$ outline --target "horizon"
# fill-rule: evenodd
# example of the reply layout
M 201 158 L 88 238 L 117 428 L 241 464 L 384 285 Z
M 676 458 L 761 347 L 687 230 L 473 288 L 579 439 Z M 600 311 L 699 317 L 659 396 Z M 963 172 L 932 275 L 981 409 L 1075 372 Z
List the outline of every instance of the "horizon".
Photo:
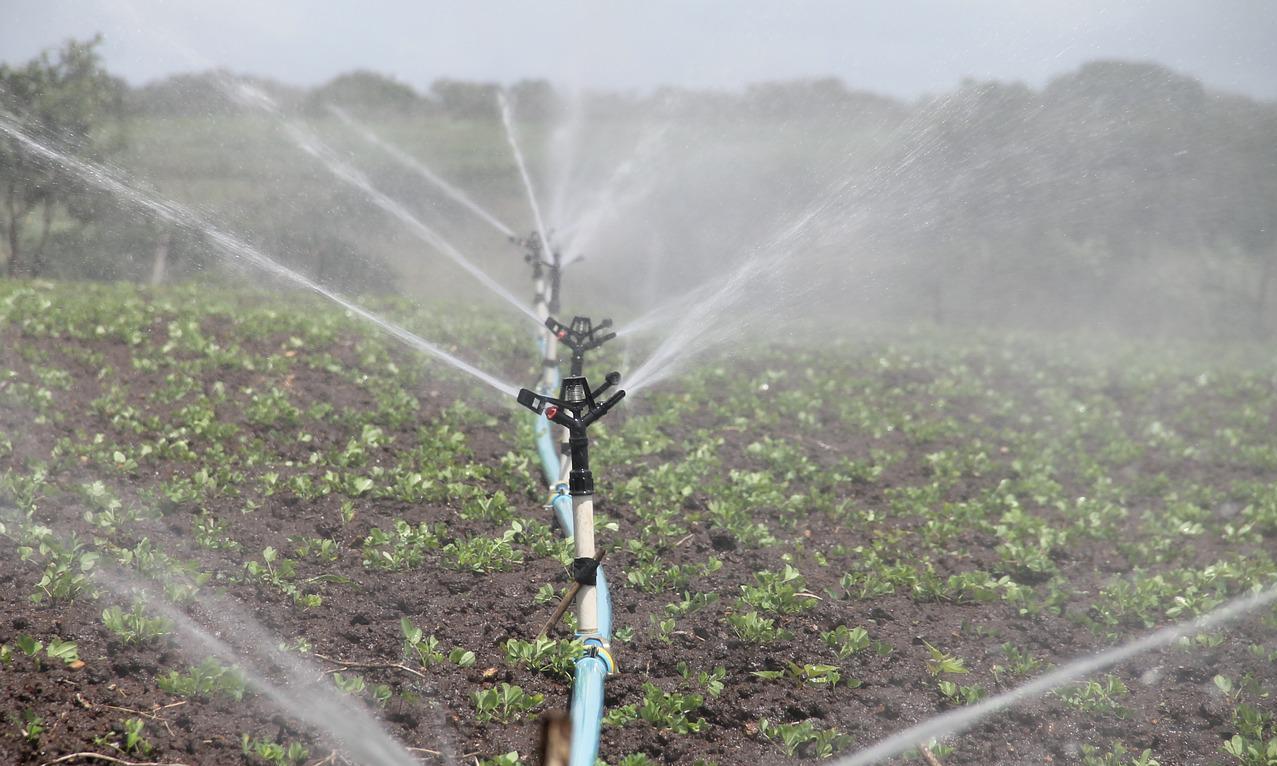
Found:
M 556 0 L 533 7 L 493 0 L 457 7 L 379 0 L 369 9 L 344 0 L 317 9 L 301 0 L 282 0 L 260 9 L 247 0 L 227 0 L 214 11 L 190 0 L 140 0 L 130 3 L 11 0 L 9 23 L 0 30 L 0 62 L 20 63 L 68 39 L 103 34 L 102 54 L 108 68 L 135 87 L 176 75 L 220 68 L 297 87 L 316 87 L 343 73 L 363 69 L 383 74 L 424 93 L 438 78 L 507 84 L 523 80 L 546 80 L 562 88 L 640 93 L 663 87 L 734 91 L 755 83 L 833 77 L 851 89 L 911 100 L 953 89 L 965 80 L 1023 82 L 1035 88 L 1090 61 L 1111 60 L 1155 63 L 1198 80 L 1210 88 L 1266 100 L 1277 100 L 1277 38 L 1265 32 L 1277 27 L 1277 4 L 1244 0 L 1206 6 L 1185 0 L 1160 3 L 1046 2 L 1026 8 L 1001 0 L 962 3 L 915 0 L 889 7 L 815 0 L 782 7 L 758 2 L 734 3 L 718 0 L 687 7 L 672 0 L 601 10 L 573 0 Z

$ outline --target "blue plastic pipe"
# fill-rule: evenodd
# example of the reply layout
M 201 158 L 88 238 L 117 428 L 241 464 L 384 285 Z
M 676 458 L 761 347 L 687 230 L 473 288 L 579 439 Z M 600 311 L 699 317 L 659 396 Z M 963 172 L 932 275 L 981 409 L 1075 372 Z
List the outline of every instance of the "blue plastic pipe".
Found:
M 559 479 L 560 466 L 556 443 L 553 438 L 549 422 L 542 415 L 534 414 L 534 432 L 537 450 L 540 458 L 547 485 L 553 486 Z
M 555 515 L 566 537 L 572 537 L 574 533 L 574 521 L 572 511 L 572 501 L 571 496 L 567 494 L 567 488 L 561 485 L 557 488 L 557 493 L 552 500 L 552 504 Z
M 607 664 L 600 657 L 586 656 L 576 662 L 571 710 L 572 734 L 569 766 L 594 766 L 597 759 L 604 699 L 604 680 L 608 672 Z

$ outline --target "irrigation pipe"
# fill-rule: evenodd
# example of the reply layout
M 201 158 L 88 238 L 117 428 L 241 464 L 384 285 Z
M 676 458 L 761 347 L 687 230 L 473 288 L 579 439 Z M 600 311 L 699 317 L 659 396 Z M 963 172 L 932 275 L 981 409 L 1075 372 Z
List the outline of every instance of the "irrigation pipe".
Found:
M 1018 702 L 1038 696 L 1149 651 L 1167 646 L 1187 634 L 1216 626 L 1277 601 L 1277 584 L 1266 589 L 1234 600 L 1203 617 L 1166 627 L 1135 640 L 1092 656 L 1081 658 L 1021 686 L 972 706 L 950 711 L 908 728 L 848 757 L 835 762 L 833 766 L 868 766 L 896 756 L 935 739 L 961 733 L 988 717 Z

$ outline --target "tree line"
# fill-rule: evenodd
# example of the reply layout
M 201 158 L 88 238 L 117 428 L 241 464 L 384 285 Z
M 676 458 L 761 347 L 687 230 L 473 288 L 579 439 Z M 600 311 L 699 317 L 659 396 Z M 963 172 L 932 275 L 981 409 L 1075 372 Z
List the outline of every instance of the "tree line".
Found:
M 904 310 L 944 321 L 993 322 L 1017 311 L 1040 315 L 1047 305 L 1063 325 L 1098 310 L 1129 313 L 1150 330 L 1178 316 L 1227 334 L 1271 335 L 1277 331 L 1277 140 L 1277 104 L 1209 89 L 1197 80 L 1152 63 L 1103 61 L 1087 64 L 1036 89 L 1020 83 L 966 81 L 950 92 L 909 102 L 851 88 L 833 78 L 763 83 L 733 91 L 662 88 L 642 93 L 587 92 L 576 105 L 592 120 L 622 122 L 659 113 L 673 120 L 748 128 L 779 125 L 801 141 L 804 132 L 870 124 L 881 130 L 874 169 L 890 168 L 889 184 L 867 172 L 856 209 L 869 212 L 869 228 L 884 270 L 910 287 Z M 198 266 L 202 245 L 198 234 L 174 231 L 140 217 L 6 137 L 0 141 L 0 209 L 5 273 L 12 277 L 126 278 L 157 282 L 172 276 L 175 258 Z M 25 130 L 89 160 L 108 161 L 128 154 L 130 132 L 151 124 L 214 124 L 244 111 L 225 90 L 225 72 L 193 72 L 132 88 L 104 68 L 97 40 L 71 41 L 26 63 L 0 65 L 0 111 Z M 378 73 L 355 70 L 309 90 L 260 79 L 253 81 L 286 109 L 306 119 L 322 119 L 328 104 L 339 104 L 366 120 L 485 125 L 496 123 L 496 84 L 440 79 L 423 92 Z M 282 192 L 239 203 L 243 215 L 272 220 L 261 239 L 299 267 L 329 279 L 364 279 L 359 288 L 387 289 L 395 284 L 393 261 L 368 269 L 356 252 L 390 236 L 331 212 L 359 205 L 356 198 L 326 186 L 316 204 L 328 213 L 298 212 Z M 507 88 L 522 121 L 553 127 L 571 99 L 543 80 L 524 80 Z M 210 178 L 183 178 L 196 200 L 209 193 Z M 799 179 L 813 167 L 796 162 L 780 185 Z M 215 158 L 235 155 L 236 146 L 204 146 Z M 494 179 L 496 187 L 514 188 L 512 180 Z M 310 177 L 295 181 L 319 189 Z

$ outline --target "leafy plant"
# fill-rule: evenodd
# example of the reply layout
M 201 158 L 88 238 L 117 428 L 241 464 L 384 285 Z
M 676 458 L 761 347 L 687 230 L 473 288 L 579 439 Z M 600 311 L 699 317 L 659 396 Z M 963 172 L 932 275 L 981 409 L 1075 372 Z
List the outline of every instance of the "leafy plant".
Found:
M 521 687 L 502 682 L 500 685 L 471 693 L 476 710 L 476 718 L 481 721 L 496 720 L 502 723 L 508 723 L 520 719 L 529 712 L 539 706 L 544 700 L 544 696 L 540 694 L 527 694 Z
M 835 728 L 819 729 L 810 721 L 789 724 L 772 722 L 768 719 L 762 719 L 759 723 L 759 731 L 765 738 L 774 743 L 789 757 L 801 756 L 806 757 L 827 758 L 849 746 L 853 742 L 853 738 L 840 732 Z
M 255 758 L 275 766 L 302 766 L 309 757 L 309 751 L 299 742 L 291 742 L 286 745 L 271 740 L 254 738 L 244 733 L 241 737 L 241 748 L 243 755 L 247 758 Z
M 505 643 L 505 654 L 507 663 L 513 666 L 522 667 L 535 672 L 543 672 L 560 675 L 566 678 L 572 678 L 574 671 L 575 663 L 584 653 L 585 649 L 581 640 L 551 639 L 541 635 L 530 641 L 512 638 Z
M 185 697 L 211 697 L 216 695 L 225 696 L 238 702 L 243 700 L 246 690 L 246 683 L 244 677 L 236 669 L 222 665 L 212 658 L 207 658 L 198 665 L 192 666 L 184 673 L 171 670 L 155 679 L 158 687 L 163 691 Z
M 760 616 L 755 610 L 744 614 L 734 614 L 727 617 L 729 625 L 739 638 L 750 643 L 765 644 L 783 640 L 787 640 L 792 636 L 789 632 L 776 626 L 773 619 Z
M 1092 680 L 1080 685 L 1071 687 L 1055 692 L 1056 696 L 1069 706 L 1088 713 L 1113 715 L 1120 717 L 1127 717 L 1131 711 L 1121 705 L 1118 699 L 1129 694 L 1129 690 L 1120 678 L 1108 673 L 1102 680 Z
M 143 643 L 155 640 L 169 634 L 172 624 L 164 618 L 148 616 L 141 601 L 134 601 L 130 610 L 126 612 L 118 606 L 112 606 L 103 610 L 101 617 L 103 623 L 114 635 L 126 644 Z

